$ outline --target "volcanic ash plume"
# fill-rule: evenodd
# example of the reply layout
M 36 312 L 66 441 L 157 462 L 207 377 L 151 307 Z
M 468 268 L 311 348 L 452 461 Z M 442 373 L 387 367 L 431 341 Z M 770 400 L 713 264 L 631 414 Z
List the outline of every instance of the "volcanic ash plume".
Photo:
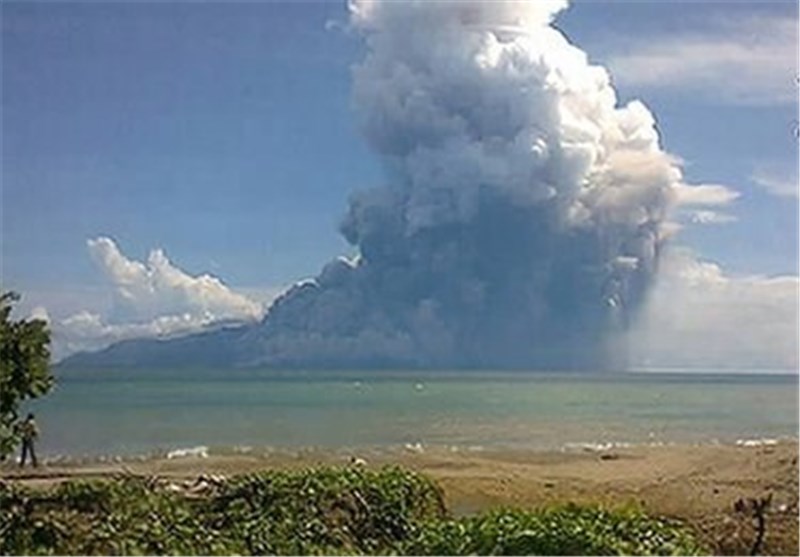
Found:
M 299 366 L 338 366 L 600 368 L 615 365 L 609 345 L 640 305 L 653 277 L 663 236 L 661 228 L 673 191 L 682 178 L 678 166 L 661 148 L 652 113 L 638 100 L 619 107 L 606 70 L 594 65 L 551 24 L 552 17 L 566 5 L 564 1 L 388 2 L 357 0 L 351 4 L 351 25 L 363 34 L 369 52 L 354 72 L 354 102 L 366 139 L 385 165 L 386 186 L 354 195 L 340 230 L 360 255 L 352 261 L 338 259 L 328 264 L 317 278 L 294 287 L 275 303 L 262 325 L 251 333 L 261 349 L 252 364 Z

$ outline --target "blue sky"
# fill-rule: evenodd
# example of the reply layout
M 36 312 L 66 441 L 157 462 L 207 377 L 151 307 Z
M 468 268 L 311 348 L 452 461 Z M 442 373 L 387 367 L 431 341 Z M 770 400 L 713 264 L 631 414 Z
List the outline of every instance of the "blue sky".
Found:
M 316 273 L 332 256 L 351 251 L 336 230 L 351 191 L 381 183 L 381 167 L 360 136 L 352 108 L 350 68 L 365 55 L 361 40 L 346 30 L 347 8 L 345 2 L 149 3 L 9 2 L 2 3 L 2 283 L 27 295 L 26 306 L 45 305 L 50 312 L 64 316 L 101 297 L 106 280 L 87 252 L 87 239 L 110 236 L 129 259 L 142 260 L 152 248 L 163 248 L 174 264 L 192 276 L 208 272 L 239 290 L 265 292 Z M 654 111 L 665 148 L 682 159 L 687 182 L 722 184 L 740 193 L 740 197 L 720 210 L 724 223 L 686 226 L 676 240 L 733 275 L 797 275 L 797 252 L 797 7 L 796 2 L 633 2 L 577 1 L 555 22 L 594 62 L 609 67 L 621 100 L 640 98 Z
M 5 211 L 3 253 L 5 280 L 20 289 L 47 287 L 57 267 L 60 283 L 82 284 L 96 279 L 96 273 L 85 253 L 85 239 L 101 234 L 113 236 L 132 254 L 141 255 L 154 246 L 164 247 L 192 271 L 222 272 L 230 283 L 241 285 L 281 284 L 313 272 L 328 255 L 343 248 L 334 228 L 348 190 L 377 178 L 374 163 L 359 140 L 349 111 L 349 67 L 359 52 L 356 41 L 324 29 L 327 19 L 344 16 L 343 6 L 331 4 L 208 5 L 202 4 L 57 5 L 36 3 L 4 5 L 4 117 L 3 202 Z

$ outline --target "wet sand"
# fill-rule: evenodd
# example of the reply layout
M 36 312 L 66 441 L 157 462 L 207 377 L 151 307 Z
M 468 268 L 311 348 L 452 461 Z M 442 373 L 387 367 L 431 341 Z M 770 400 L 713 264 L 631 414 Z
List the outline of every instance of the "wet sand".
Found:
M 185 457 L 100 463 L 96 462 L 50 465 L 22 471 L 7 463 L 0 468 L 1 477 L 31 486 L 45 486 L 68 479 L 106 477 L 122 473 L 156 475 L 173 481 L 190 480 L 201 474 L 234 475 L 270 468 L 293 469 L 319 465 L 347 465 L 351 457 L 363 458 L 370 468 L 396 463 L 433 477 L 443 489 L 448 506 L 454 514 L 465 514 L 500 506 L 535 507 L 552 503 L 596 503 L 608 506 L 633 505 L 651 514 L 685 521 L 717 553 L 748 553 L 754 537 L 753 517 L 734 509 L 737 500 L 773 496 L 768 512 L 764 551 L 771 554 L 798 555 L 798 441 L 783 441 L 776 444 L 752 446 L 708 445 L 643 446 L 592 451 L 546 452 L 518 451 L 474 451 L 433 448 L 414 450 L 348 452 L 344 451 L 280 451 Z

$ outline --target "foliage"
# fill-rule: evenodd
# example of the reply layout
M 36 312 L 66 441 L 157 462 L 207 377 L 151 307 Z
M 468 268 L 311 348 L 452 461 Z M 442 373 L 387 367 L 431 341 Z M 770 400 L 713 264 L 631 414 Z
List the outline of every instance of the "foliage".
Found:
M 424 477 L 396 467 L 386 468 L 377 473 L 358 467 L 352 467 L 341 470 L 327 469 L 293 472 L 269 472 L 244 477 L 231 481 L 211 503 L 212 514 L 220 518 L 217 527 L 234 532 L 236 537 L 244 541 L 249 552 L 254 554 L 363 553 L 386 553 L 398 542 L 416 533 L 419 522 L 444 517 L 445 511 L 441 492 L 437 486 Z
M 19 441 L 19 433 L 16 427 L 20 403 L 26 399 L 39 397 L 48 392 L 54 383 L 49 367 L 50 355 L 49 351 L 50 335 L 46 322 L 35 319 L 11 320 L 10 316 L 14 303 L 19 300 L 19 296 L 12 292 L 0 293 L 0 459 L 12 452 Z
M 683 555 L 701 554 L 701 548 L 686 531 L 677 525 L 651 518 L 635 510 L 620 510 L 610 511 L 597 507 L 581 507 L 570 505 L 537 511 L 501 510 L 459 520 L 447 520 L 429 524 L 416 538 L 402 545 L 401 553 L 424 555 Z
M 186 497 L 149 485 L 139 477 L 112 481 L 68 482 L 48 491 L 10 489 L 0 490 L 0 554 L 168 555 L 187 554 L 222 554 L 241 553 L 241 548 L 218 532 L 207 527 Z
M 201 496 L 173 492 L 167 484 L 134 477 L 95 482 L 70 482 L 45 490 L 21 489 L 0 483 L 0 554 L 472 554 L 659 554 L 694 554 L 700 550 L 689 534 L 678 526 L 648 517 L 636 511 L 608 511 L 598 508 L 567 506 L 534 511 L 502 510 L 455 520 L 445 512 L 440 489 L 426 477 L 395 467 L 372 471 L 356 467 L 343 469 L 322 468 L 291 472 L 272 471 L 234 478 Z

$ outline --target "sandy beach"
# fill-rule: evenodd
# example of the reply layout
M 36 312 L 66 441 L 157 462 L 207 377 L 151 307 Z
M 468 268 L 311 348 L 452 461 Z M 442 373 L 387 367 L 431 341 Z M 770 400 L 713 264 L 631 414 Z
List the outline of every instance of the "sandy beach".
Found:
M 448 506 L 454 514 L 465 514 L 499 506 L 532 507 L 557 502 L 596 503 L 610 506 L 635 505 L 651 514 L 679 519 L 689 523 L 716 553 L 747 553 L 754 538 L 753 517 L 734 508 L 737 500 L 773 496 L 768 513 L 764 552 L 771 554 L 798 554 L 798 442 L 783 441 L 773 444 L 644 446 L 555 452 L 455 450 L 451 448 L 416 448 L 354 452 L 340 451 L 253 451 L 245 453 L 138 460 L 69 463 L 22 470 L 7 464 L 2 467 L 2 478 L 33 486 L 45 486 L 65 480 L 110 477 L 122 473 L 155 475 L 174 482 L 193 479 L 201 474 L 236 475 L 268 468 L 288 469 L 322 465 L 347 465 L 351 457 L 363 458 L 369 468 L 396 463 L 433 477 L 443 488 Z

